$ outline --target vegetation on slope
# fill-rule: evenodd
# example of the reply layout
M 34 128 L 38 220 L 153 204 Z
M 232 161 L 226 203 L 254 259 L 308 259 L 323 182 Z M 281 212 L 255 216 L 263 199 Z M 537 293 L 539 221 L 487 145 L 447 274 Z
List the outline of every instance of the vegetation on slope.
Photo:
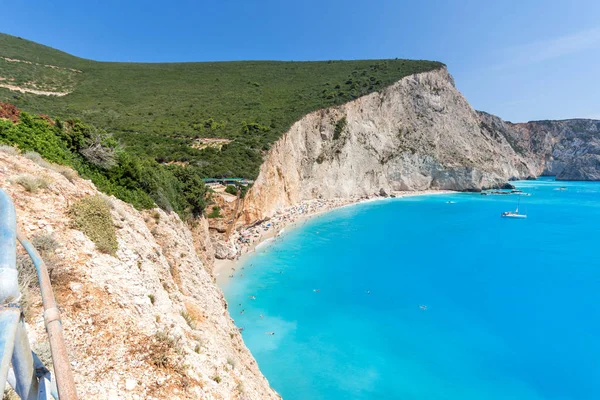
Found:
M 96 245 L 99 251 L 114 255 L 118 249 L 118 245 L 115 226 L 112 219 L 109 205 L 105 199 L 98 195 L 96 196 L 89 196 L 81 199 L 72 205 L 70 212 L 71 217 L 76 228 L 80 230 L 88 236 Z
M 38 163 L 47 162 L 40 159 L 39 155 L 49 162 L 73 167 L 85 178 L 91 179 L 99 190 L 117 197 L 141 209 L 154 207 L 155 204 L 168 211 L 175 211 L 184 219 L 202 214 L 207 200 L 206 188 L 197 168 L 193 166 L 185 167 L 177 165 L 161 165 L 150 159 L 143 159 L 118 146 L 117 141 L 105 131 L 83 123 L 78 120 L 53 120 L 46 115 L 36 116 L 21 111 L 7 103 L 0 103 L 0 144 L 16 145 L 22 152 L 37 152 L 24 154 Z
M 65 97 L 43 96 L 28 93 L 22 94 L 0 88 L 0 101 L 7 100 L 25 110 L 66 118 L 75 117 L 112 132 L 131 155 L 161 163 L 177 161 L 194 167 L 194 172 L 203 177 L 256 177 L 265 151 L 296 121 L 309 112 L 346 102 L 389 85 L 407 75 L 440 68 L 442 63 L 428 61 L 388 60 L 310 62 L 224 62 L 147 64 L 139 63 L 111 63 L 86 60 L 22 39 L 0 34 L 0 57 L 29 61 L 36 64 L 13 62 L 0 63 L 0 77 L 42 88 L 73 92 Z M 225 138 L 233 141 L 220 147 L 194 148 L 198 138 Z

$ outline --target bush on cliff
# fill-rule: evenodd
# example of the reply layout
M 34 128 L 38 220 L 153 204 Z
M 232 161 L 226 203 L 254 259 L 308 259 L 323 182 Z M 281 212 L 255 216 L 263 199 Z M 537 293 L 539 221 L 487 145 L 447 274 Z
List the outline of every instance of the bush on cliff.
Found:
M 113 222 L 108 203 L 100 196 L 91 196 L 80 199 L 73 204 L 70 210 L 70 215 L 76 229 L 80 230 L 90 238 L 95 244 L 99 251 L 107 253 L 114 256 L 118 248 L 118 244 L 116 236 L 116 229 Z
M 99 190 L 129 203 L 140 209 L 153 208 L 155 204 L 167 211 L 175 211 L 184 219 L 202 214 L 205 206 L 206 188 L 197 167 L 191 166 L 185 167 L 177 165 L 161 165 L 152 160 L 142 159 L 119 147 L 117 142 L 109 133 L 83 123 L 79 120 L 53 121 L 45 116 L 35 116 L 22 111 L 16 121 L 0 119 L 0 143 L 16 146 L 22 151 L 32 155 L 37 153 L 49 162 L 74 167 L 82 177 L 92 180 Z

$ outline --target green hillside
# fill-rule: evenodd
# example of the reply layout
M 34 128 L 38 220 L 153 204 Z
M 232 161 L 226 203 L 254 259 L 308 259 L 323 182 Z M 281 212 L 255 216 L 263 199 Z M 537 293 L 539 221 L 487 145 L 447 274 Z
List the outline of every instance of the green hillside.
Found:
M 197 166 L 200 174 L 207 177 L 256 177 L 264 153 L 293 123 L 309 112 L 348 101 L 391 84 L 407 75 L 439 68 L 441 63 L 428 61 L 386 60 L 309 62 L 280 62 L 266 61 L 183 63 L 114 63 L 85 60 L 48 47 L 8 35 L 0 34 L 0 85 L 7 84 L 35 90 L 70 93 L 62 97 L 23 93 L 0 88 L 0 101 L 7 101 L 26 111 L 67 119 L 75 117 L 113 133 L 128 151 L 139 156 L 152 158 L 159 162 L 179 161 Z M 219 138 L 232 140 L 222 146 L 202 145 L 197 139 Z

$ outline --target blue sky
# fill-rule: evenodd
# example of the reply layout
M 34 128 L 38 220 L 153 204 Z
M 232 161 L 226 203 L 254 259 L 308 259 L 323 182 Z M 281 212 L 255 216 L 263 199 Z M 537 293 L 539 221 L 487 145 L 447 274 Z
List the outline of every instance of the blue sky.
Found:
M 490 112 L 510 121 L 580 117 L 600 118 L 600 0 L 493 1 L 479 0 L 413 0 L 409 2 L 398 0 L 307 0 L 294 2 L 282 0 L 143 1 L 47 0 L 0 0 L 3 17 L 0 23 L 0 31 L 33 40 L 82 57 L 105 61 L 195 61 L 265 59 L 280 60 L 323 60 L 336 59 L 409 58 L 438 60 L 447 64 L 459 88 L 475 108 Z

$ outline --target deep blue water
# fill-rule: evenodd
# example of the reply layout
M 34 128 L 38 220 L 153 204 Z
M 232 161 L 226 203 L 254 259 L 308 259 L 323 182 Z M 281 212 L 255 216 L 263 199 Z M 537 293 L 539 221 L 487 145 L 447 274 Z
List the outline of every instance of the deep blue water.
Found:
M 528 214 L 528 220 L 507 220 L 499 217 L 501 212 L 516 208 L 517 196 L 482 196 L 478 194 L 436 195 L 365 203 L 332 211 L 284 234 L 281 239 L 262 247 L 244 262 L 245 269 L 224 287 L 231 313 L 265 376 L 285 400 L 302 399 L 487 399 L 600 399 L 600 183 L 556 182 L 545 180 L 515 183 L 532 196 L 521 198 L 521 211 Z M 568 187 L 565 191 L 554 190 L 560 186 Z

